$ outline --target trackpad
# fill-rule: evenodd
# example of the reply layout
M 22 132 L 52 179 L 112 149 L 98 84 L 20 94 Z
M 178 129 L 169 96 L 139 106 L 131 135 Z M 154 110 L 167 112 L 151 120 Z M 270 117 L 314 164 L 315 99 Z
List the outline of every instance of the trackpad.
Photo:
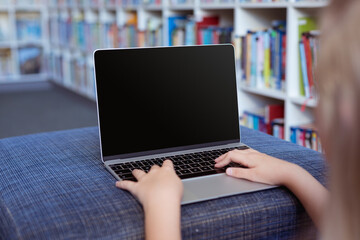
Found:
M 245 193 L 267 189 L 277 187 L 270 185 L 257 183 L 241 179 L 230 177 L 224 174 L 218 174 L 199 178 L 183 180 L 184 188 L 184 193 L 182 201 L 182 204 L 185 204 L 212 199 L 241 193 Z

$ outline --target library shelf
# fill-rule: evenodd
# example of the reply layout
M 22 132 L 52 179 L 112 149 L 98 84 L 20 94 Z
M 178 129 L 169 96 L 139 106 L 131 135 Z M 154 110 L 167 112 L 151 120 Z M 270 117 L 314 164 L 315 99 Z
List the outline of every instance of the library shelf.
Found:
M 240 89 L 246 92 L 255 94 L 271 98 L 281 100 L 285 100 L 286 98 L 286 93 L 282 91 L 273 89 L 261 88 L 250 87 L 245 85 L 246 84 L 240 84 Z
M 143 6 L 144 10 L 151 11 L 162 11 L 163 7 L 162 5 L 145 5 Z
M 232 9 L 236 8 L 234 3 L 201 3 L 200 6 L 200 8 L 206 10 L 206 9 L 213 10 L 231 9 Z
M 296 8 L 323 8 L 327 6 L 328 5 L 327 1 L 312 1 L 310 2 L 304 1 L 300 2 L 295 2 L 290 5 Z
M 256 3 L 248 2 L 240 2 L 239 5 L 239 7 L 246 9 L 257 8 L 267 8 L 271 9 L 278 8 L 286 8 L 291 5 L 290 4 L 289 2 L 260 2 Z
M 238 0 L 226 2 L 219 0 L 117 0 L 110 1 L 102 0 L 83 0 L 75 1 L 53 0 L 27 0 L 38 3 L 34 5 L 25 4 L 21 6 L 11 5 L 0 7 L 0 17 L 7 14 L 11 28 L 9 38 L 0 42 L 0 53 L 7 57 L 11 58 L 13 69 L 13 77 L 0 76 L 0 81 L 6 79 L 15 82 L 23 77 L 20 73 L 18 48 L 35 43 L 43 49 L 46 64 L 47 76 L 60 85 L 88 98 L 95 100 L 94 87 L 94 76 L 92 54 L 96 48 L 107 48 L 147 46 L 168 46 L 174 34 L 170 33 L 169 26 L 170 18 L 182 17 L 183 24 L 196 24 L 206 17 L 219 17 L 218 29 L 231 29 L 232 43 L 237 47 L 238 38 L 246 35 L 248 31 L 260 31 L 271 28 L 274 20 L 286 21 L 286 72 L 285 90 L 262 89 L 246 86 L 239 76 L 242 76 L 239 61 L 240 51 L 236 47 L 236 69 L 238 82 L 239 102 L 240 113 L 251 108 L 263 108 L 270 104 L 284 104 L 285 139 L 290 140 L 290 128 L 296 124 L 301 124 L 313 121 L 313 111 L 317 104 L 316 100 L 307 100 L 299 94 L 299 36 L 298 25 L 299 18 L 306 17 L 312 17 L 316 18 L 323 8 L 327 6 L 327 1 L 299 1 L 293 0 L 274 2 L 246 2 Z M 16 22 L 16 16 L 17 12 L 37 12 L 40 18 L 42 29 L 42 38 L 34 42 L 29 41 L 22 43 L 18 38 L 15 30 Z M 183 31 L 178 34 L 182 37 Z M 10 50 L 10 56 L 6 56 Z
M 188 3 L 186 4 L 173 4 L 169 6 L 169 10 L 194 10 L 194 4 L 192 3 Z
M 33 82 L 46 80 L 47 76 L 44 58 L 48 50 L 47 23 L 47 6 L 44 1 L 38 0 L 16 0 L 10 1 L 6 4 L 1 6 L 0 15 L 0 83 L 6 83 Z
M 313 98 L 307 98 L 300 96 L 298 97 L 290 97 L 290 101 L 292 101 L 292 102 L 301 106 L 305 106 L 308 107 L 313 108 L 317 107 L 318 103 L 318 100 Z

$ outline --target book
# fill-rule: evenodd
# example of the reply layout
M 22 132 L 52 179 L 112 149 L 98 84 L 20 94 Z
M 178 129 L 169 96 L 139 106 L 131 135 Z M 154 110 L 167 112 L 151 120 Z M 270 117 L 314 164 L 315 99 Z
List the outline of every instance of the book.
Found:
M 302 17 L 298 19 L 298 34 L 299 43 L 302 42 L 302 37 L 303 33 L 318 29 L 317 28 L 317 25 L 314 19 L 310 17 Z M 308 97 L 306 95 L 304 83 L 304 78 L 307 77 L 307 72 L 306 74 L 303 72 L 302 65 L 303 64 L 301 58 L 301 44 L 299 44 L 299 70 L 300 68 L 299 75 L 299 81 L 300 91 L 300 95 Z M 305 53 L 304 56 L 305 58 Z
M 318 40 L 319 32 L 317 31 L 312 31 L 308 32 L 304 32 L 302 35 L 302 39 L 299 43 L 300 59 L 301 69 L 300 69 L 302 76 L 302 86 L 305 93 L 304 97 L 311 98 L 316 97 L 315 84 L 316 80 L 314 70 L 316 68 L 318 51 L 319 47 L 319 38 Z
M 285 139 L 284 132 L 284 118 L 276 118 L 271 121 L 272 133 L 273 136 L 281 139 Z
M 284 106 L 282 105 L 278 105 L 272 104 L 274 105 L 268 105 L 263 108 L 259 108 L 250 110 L 245 110 L 242 116 L 242 123 L 243 125 L 253 129 L 261 131 L 268 134 L 273 135 L 273 126 L 275 121 L 278 125 L 285 125 L 283 124 L 284 114 Z M 282 127 L 282 134 L 280 131 L 278 136 L 283 138 L 284 131 Z
M 162 22 L 161 18 L 148 18 L 146 23 L 145 38 L 145 45 L 148 46 L 162 46 L 163 44 L 163 29 Z
M 321 141 L 319 137 L 318 132 L 314 124 L 310 123 L 311 124 L 307 124 L 296 126 L 294 126 L 290 127 L 290 138 L 291 142 L 317 151 L 322 152 L 321 143 Z
M 272 104 L 271 105 L 267 105 L 265 108 L 265 122 L 267 126 L 267 133 L 269 134 L 273 134 L 272 132 L 272 128 L 271 124 L 274 119 L 283 119 L 284 117 L 284 105 Z
M 242 48 L 241 49 L 240 63 L 241 73 L 241 79 L 247 86 L 255 88 L 263 88 L 274 89 L 284 91 L 285 89 L 286 54 L 286 34 L 285 30 L 286 24 L 284 21 L 274 21 L 272 28 L 254 32 L 255 31 L 248 31 L 246 35 L 240 38 Z
M 39 12 L 17 12 L 16 15 L 16 27 L 17 39 L 21 41 L 37 41 L 41 40 L 42 36 L 41 20 L 41 16 Z
M 242 125 L 246 126 L 246 127 L 266 133 L 267 131 L 265 120 L 265 118 L 262 112 L 260 111 L 254 112 L 248 111 L 244 111 L 242 118 Z
M 187 19 L 187 17 L 185 16 L 172 16 L 168 18 L 168 24 L 169 42 L 169 46 L 173 46 L 176 44 L 180 43 L 182 39 L 178 39 L 178 41 L 174 43 L 174 39 L 176 41 L 177 39 L 178 33 L 179 35 L 178 31 L 182 31 L 183 28 L 185 32 L 185 27 Z
M 203 42 L 202 31 L 205 29 L 211 27 L 215 27 L 219 25 L 219 17 L 217 16 L 204 16 L 201 21 L 197 22 L 196 23 L 196 34 L 197 42 L 195 43 L 200 44 L 198 45 L 205 43 Z
M 100 25 L 98 16 L 94 11 L 90 10 L 87 10 L 85 14 L 85 18 L 84 29 L 86 50 L 90 53 L 94 51 L 96 49 L 100 48 Z
M 303 86 L 302 84 L 305 93 L 305 97 L 309 98 L 311 97 L 310 92 L 309 82 L 308 78 L 307 69 L 306 59 L 304 43 L 301 40 L 300 43 L 300 56 L 301 64 L 302 80 Z
M 28 46 L 29 47 L 25 47 L 19 48 L 18 53 L 18 57 L 20 72 L 22 74 L 34 74 L 41 73 L 42 69 L 42 48 L 38 47 Z
M 310 46 L 309 34 L 303 33 L 302 37 L 303 45 L 304 43 L 305 56 L 307 72 L 308 84 L 310 97 L 313 97 L 314 95 L 314 78 L 312 58 L 313 58 L 311 51 Z
M 117 29 L 117 27 L 115 23 L 115 21 L 112 25 L 112 29 L 111 31 L 115 31 L 115 27 L 117 30 L 116 31 L 118 34 L 118 45 L 120 48 L 129 47 L 136 47 L 138 44 L 138 30 L 137 26 L 138 22 L 138 17 L 136 12 L 127 12 L 127 19 L 124 25 L 119 28 L 121 29 Z M 109 30 L 110 31 L 110 27 Z

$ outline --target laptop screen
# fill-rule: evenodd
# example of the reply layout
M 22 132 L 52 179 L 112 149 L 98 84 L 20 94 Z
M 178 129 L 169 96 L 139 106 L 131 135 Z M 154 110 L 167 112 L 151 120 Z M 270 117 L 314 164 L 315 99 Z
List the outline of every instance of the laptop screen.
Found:
M 98 50 L 94 53 L 99 121 L 103 159 L 108 160 L 123 156 L 136 156 L 154 151 L 162 152 L 161 150 L 207 144 L 222 142 L 235 142 L 240 140 L 234 55 L 233 45 L 210 45 L 208 46 L 194 46 Z

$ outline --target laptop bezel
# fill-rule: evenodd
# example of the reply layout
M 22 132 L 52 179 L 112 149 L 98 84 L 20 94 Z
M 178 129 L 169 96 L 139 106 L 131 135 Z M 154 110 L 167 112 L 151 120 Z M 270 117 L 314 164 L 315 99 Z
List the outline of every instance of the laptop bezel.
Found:
M 180 147 L 166 148 L 148 151 L 144 151 L 133 153 L 120 154 L 116 155 L 108 156 L 104 157 L 102 149 L 101 132 L 101 125 L 99 113 L 99 107 L 98 96 L 96 71 L 95 64 L 95 60 L 96 52 L 105 51 L 114 51 L 136 49 L 141 49 L 164 48 L 191 47 L 207 47 L 212 46 L 216 47 L 225 46 L 230 46 L 233 48 L 234 58 L 234 71 L 235 75 L 236 95 L 236 103 L 238 115 L 239 120 L 239 107 L 238 100 L 239 102 L 238 89 L 237 76 L 235 56 L 235 47 L 231 44 L 209 44 L 205 45 L 167 46 L 143 47 L 121 48 L 113 48 L 97 49 L 93 52 L 94 70 L 95 88 L 96 98 L 97 116 L 99 136 L 100 146 L 101 160 L 104 164 L 109 161 L 140 157 L 143 156 L 155 155 L 174 152 L 199 149 L 208 147 L 223 146 L 223 145 L 236 144 L 236 143 L 241 144 L 241 131 L 239 125 L 239 138 L 237 139 L 222 141 L 205 143 L 201 144 L 181 146 Z

